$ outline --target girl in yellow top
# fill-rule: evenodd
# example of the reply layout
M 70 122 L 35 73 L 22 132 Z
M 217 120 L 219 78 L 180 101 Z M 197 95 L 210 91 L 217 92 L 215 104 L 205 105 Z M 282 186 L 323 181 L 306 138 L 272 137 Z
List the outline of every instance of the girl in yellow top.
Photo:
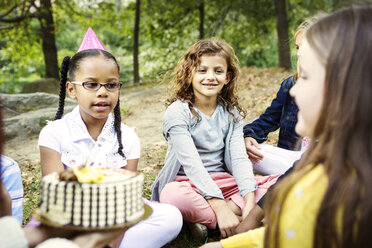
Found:
M 372 247 L 372 113 L 372 7 L 367 7 L 344 9 L 322 19 L 307 31 L 305 39 L 299 51 L 300 77 L 290 92 L 299 108 L 296 132 L 301 135 L 312 137 L 313 141 L 296 168 L 295 172 L 276 187 L 271 200 L 267 205 L 267 225 L 263 227 L 213 243 L 207 244 L 202 247 L 282 247 L 286 248 L 309 247 Z

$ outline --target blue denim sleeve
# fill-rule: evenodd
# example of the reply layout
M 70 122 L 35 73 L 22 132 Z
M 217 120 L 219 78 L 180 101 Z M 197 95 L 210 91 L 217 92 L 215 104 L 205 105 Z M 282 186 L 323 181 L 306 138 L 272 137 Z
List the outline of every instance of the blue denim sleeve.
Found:
M 245 125 L 243 129 L 244 137 L 251 137 L 257 140 L 257 142 L 262 143 L 268 139 L 268 134 L 276 130 L 280 127 L 280 121 L 282 113 L 286 98 L 286 94 L 288 94 L 286 88 L 292 79 L 293 75 L 283 81 L 279 90 L 276 95 L 276 98 L 272 100 L 271 104 L 260 117 L 251 123 Z

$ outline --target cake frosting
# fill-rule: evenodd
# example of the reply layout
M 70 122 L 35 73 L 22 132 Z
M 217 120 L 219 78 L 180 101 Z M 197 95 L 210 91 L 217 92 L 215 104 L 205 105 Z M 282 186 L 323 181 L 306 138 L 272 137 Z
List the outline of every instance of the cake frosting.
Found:
M 56 224 L 79 226 L 89 228 L 101 228 L 119 225 L 134 221 L 139 218 L 144 214 L 144 208 L 142 198 L 142 194 L 144 177 L 128 170 L 118 169 L 98 169 L 101 171 L 93 171 L 99 168 L 92 168 L 85 171 L 80 170 L 80 179 L 83 178 L 89 182 L 69 181 L 61 180 L 60 174 L 56 172 L 48 175 L 43 178 L 41 184 L 41 193 L 39 207 L 39 215 L 44 218 Z

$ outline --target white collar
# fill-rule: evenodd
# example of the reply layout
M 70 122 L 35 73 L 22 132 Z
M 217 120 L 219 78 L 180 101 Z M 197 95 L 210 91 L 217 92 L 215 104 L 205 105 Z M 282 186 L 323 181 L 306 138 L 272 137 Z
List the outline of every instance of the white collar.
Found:
M 73 111 L 68 115 L 66 115 L 68 125 L 72 135 L 72 141 L 74 142 L 85 139 L 92 139 L 82 118 L 79 110 L 79 106 L 78 106 L 73 109 Z M 108 140 L 109 141 L 113 141 L 115 138 L 114 122 L 114 118 L 110 112 L 108 116 L 108 117 L 97 140 L 102 139 Z

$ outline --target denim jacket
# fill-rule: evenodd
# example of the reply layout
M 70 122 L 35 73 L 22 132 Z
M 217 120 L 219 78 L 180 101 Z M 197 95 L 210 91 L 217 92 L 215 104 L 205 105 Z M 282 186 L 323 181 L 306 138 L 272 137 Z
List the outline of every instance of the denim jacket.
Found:
M 295 132 L 295 126 L 297 122 L 297 116 L 298 108 L 293 98 L 289 94 L 289 90 L 295 83 L 295 77 L 291 76 L 283 81 L 275 99 L 271 103 L 271 104 L 260 117 L 251 123 L 244 126 L 243 130 L 244 134 L 244 137 L 251 137 L 257 140 L 258 143 L 262 143 L 268 139 L 268 134 L 280 128 L 279 134 L 278 147 L 291 150 L 298 150 L 296 146 L 299 136 Z

